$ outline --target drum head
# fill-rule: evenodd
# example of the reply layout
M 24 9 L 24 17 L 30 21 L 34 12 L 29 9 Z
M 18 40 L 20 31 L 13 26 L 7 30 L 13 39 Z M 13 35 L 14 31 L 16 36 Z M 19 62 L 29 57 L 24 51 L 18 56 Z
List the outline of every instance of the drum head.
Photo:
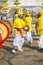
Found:
M 29 31 L 29 26 L 26 25 L 24 28 L 25 31 Z

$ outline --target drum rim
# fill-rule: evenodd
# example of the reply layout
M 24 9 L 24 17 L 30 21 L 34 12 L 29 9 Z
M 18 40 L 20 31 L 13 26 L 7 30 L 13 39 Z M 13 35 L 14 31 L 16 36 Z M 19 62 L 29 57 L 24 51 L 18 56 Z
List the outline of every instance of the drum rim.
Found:
M 3 22 L 5 21 L 0 21 L 0 23 L 4 25 L 6 28 L 8 32 L 6 37 L 3 41 L 2 39 L 2 43 L 6 41 L 10 34 L 10 30 L 7 24 L 5 23 Z

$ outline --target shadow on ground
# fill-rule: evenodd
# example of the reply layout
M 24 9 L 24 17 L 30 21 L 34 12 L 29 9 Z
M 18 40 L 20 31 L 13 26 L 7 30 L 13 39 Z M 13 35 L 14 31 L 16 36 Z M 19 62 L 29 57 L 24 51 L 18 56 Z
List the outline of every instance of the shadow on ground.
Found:
M 11 53 L 12 48 L 7 46 L 3 46 L 3 50 L 4 49 L 9 52 Z
M 32 49 L 33 50 L 38 50 L 38 47 L 37 46 L 33 46 L 26 44 L 24 45 L 23 46 L 23 47 Z

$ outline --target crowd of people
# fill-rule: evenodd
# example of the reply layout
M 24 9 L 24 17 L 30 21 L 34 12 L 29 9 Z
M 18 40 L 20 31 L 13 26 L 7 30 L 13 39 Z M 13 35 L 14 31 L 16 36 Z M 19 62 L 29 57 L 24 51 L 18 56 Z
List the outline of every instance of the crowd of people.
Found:
M 16 9 L 16 13 L 17 15 L 16 15 L 17 17 L 14 19 L 13 26 L 14 27 L 16 34 L 14 40 L 13 40 L 13 49 L 12 49 L 12 53 L 16 53 L 16 47 L 19 51 L 23 52 L 22 46 L 23 47 L 23 44 L 24 44 L 24 39 L 25 39 L 25 36 L 29 44 L 29 45 L 32 44 L 33 41 L 32 34 L 31 34 L 33 29 L 32 29 L 32 22 L 33 22 L 33 19 L 31 15 L 30 11 L 26 11 L 26 13 L 25 13 L 25 17 L 23 18 L 24 15 L 24 11 L 23 10 L 20 10 L 19 8 L 21 7 L 18 7 L 18 6 L 15 8 Z M 38 35 L 39 35 L 39 42 L 38 42 L 39 49 L 43 49 L 43 10 L 38 10 L 38 18 L 37 18 L 37 22 L 36 22 L 36 30 Z M 18 9 L 19 9 L 19 10 Z M 18 10 L 18 11 L 17 11 Z M 5 15 L 6 16 L 6 15 Z
M 13 48 L 12 52 L 15 53 L 16 53 L 16 46 L 18 50 L 22 52 L 23 52 L 22 45 L 23 47 L 25 36 L 29 44 L 31 44 L 33 40 L 32 36 L 31 32 L 32 34 L 32 24 L 33 20 L 30 12 L 28 11 L 26 11 L 24 19 L 23 17 L 24 13 L 23 10 L 19 10 L 17 13 L 18 17 L 15 19 L 14 20 L 14 24 L 13 25 L 16 30 L 15 29 L 16 33 L 15 38 L 14 37 L 13 44 Z M 38 43 L 39 49 L 43 49 L 43 10 L 39 10 L 38 12 L 38 16 L 36 24 L 36 29 L 37 33 L 39 36 L 39 42 Z
M 30 12 L 27 11 L 26 14 L 25 18 L 23 19 L 25 20 L 22 19 L 23 15 L 23 11 L 21 10 L 19 11 L 18 12 L 18 16 L 14 21 L 14 27 L 16 30 L 16 34 L 13 42 L 14 48 L 12 51 L 14 53 L 16 53 L 15 48 L 16 47 L 17 47 L 19 51 L 23 52 L 22 45 L 23 47 L 25 35 L 26 37 L 26 39 L 29 41 L 27 42 L 31 44 L 32 42 L 32 37 L 31 33 L 32 29 L 32 18 Z M 25 34 L 26 32 L 26 35 Z

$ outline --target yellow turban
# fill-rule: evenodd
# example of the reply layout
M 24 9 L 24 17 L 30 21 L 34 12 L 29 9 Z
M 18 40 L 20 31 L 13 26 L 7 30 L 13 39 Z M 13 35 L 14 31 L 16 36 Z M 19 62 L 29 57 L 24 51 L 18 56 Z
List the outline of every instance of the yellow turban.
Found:
M 31 14 L 28 10 L 26 13 L 27 16 L 31 16 Z
M 19 10 L 21 11 L 18 11 L 18 15 L 23 15 L 23 10 Z
M 20 6 L 15 6 L 15 10 L 19 10 L 20 8 Z
M 10 8 L 8 6 L 4 6 L 3 5 L 2 10 L 8 10 Z
M 41 15 L 43 15 L 43 10 L 39 10 L 38 13 Z

